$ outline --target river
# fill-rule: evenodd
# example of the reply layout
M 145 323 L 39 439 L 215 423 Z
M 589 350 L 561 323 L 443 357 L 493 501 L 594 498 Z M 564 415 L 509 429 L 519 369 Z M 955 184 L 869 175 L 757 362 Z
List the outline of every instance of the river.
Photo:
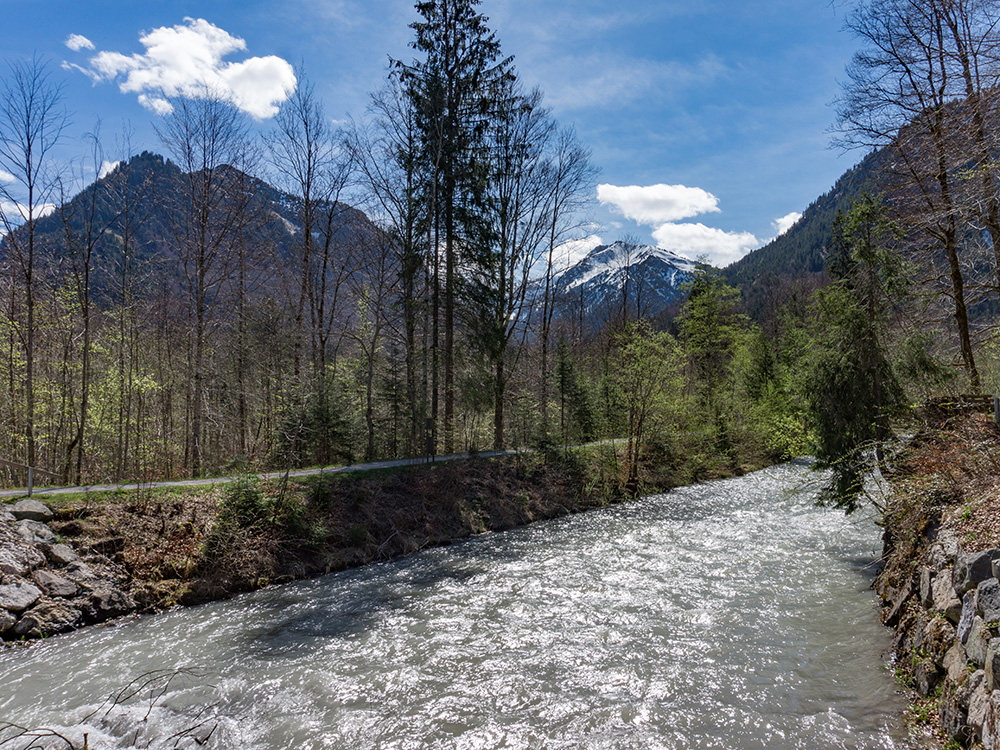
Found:
M 67 727 L 66 736 L 79 742 L 87 731 L 91 747 L 195 747 L 193 738 L 167 739 L 189 728 L 213 748 L 632 748 L 807 749 L 908 747 L 899 717 L 905 705 L 884 662 L 890 634 L 879 625 L 870 583 L 880 542 L 871 520 L 815 507 L 810 474 L 803 464 L 787 464 L 740 478 L 690 487 L 608 508 L 474 539 L 401 559 L 245 595 L 226 601 L 59 636 L 28 649 L 0 654 L 0 718 L 27 726 Z M 92 715 L 107 697 L 143 674 L 184 669 L 164 686 L 153 673 L 154 689 Z

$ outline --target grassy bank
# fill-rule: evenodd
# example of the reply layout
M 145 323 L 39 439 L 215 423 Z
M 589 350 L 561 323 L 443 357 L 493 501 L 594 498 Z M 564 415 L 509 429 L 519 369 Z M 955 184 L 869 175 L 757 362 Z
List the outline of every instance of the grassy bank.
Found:
M 471 536 L 604 506 L 626 499 L 618 447 L 605 445 L 569 450 L 554 449 L 492 459 L 474 458 L 438 464 L 324 475 L 296 480 L 263 480 L 249 476 L 226 485 L 66 496 L 53 505 L 58 515 L 51 528 L 79 550 L 97 552 L 120 564 L 131 578 L 131 594 L 143 612 L 227 597 L 239 592 L 391 558 Z M 699 453 L 680 460 L 660 452 L 644 461 L 640 493 L 651 493 L 700 480 L 720 478 L 756 468 L 765 461 L 739 463 L 710 461 Z

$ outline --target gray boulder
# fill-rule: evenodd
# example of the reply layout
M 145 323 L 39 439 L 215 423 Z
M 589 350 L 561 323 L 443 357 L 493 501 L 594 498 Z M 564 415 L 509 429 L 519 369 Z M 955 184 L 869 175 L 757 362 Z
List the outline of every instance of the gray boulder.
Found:
M 1000 622 L 1000 582 L 995 578 L 989 578 L 978 585 L 976 598 L 977 602 L 977 613 L 982 616 L 987 623 L 995 623 Z
M 69 630 L 78 624 L 81 618 L 81 611 L 67 603 L 50 600 L 43 600 L 34 607 L 24 613 L 13 629 L 14 635 L 44 637 Z
M 15 504 L 8 509 L 11 514 L 18 520 L 31 520 L 35 521 L 46 522 L 52 519 L 54 514 L 48 506 L 36 500 L 30 499 L 24 499 Z
M 13 613 L 19 613 L 34 605 L 42 596 L 41 590 L 28 582 L 0 585 L 0 608 Z
M 934 569 L 925 566 L 920 569 L 920 588 L 919 590 L 921 605 L 929 609 L 933 605 L 932 588 L 932 582 L 934 578 Z
M 959 622 L 962 609 L 962 602 L 954 589 L 950 576 L 941 574 L 934 577 L 932 584 L 932 600 L 934 609 L 944 614 L 950 620 L 955 623 Z
M 44 557 L 36 550 L 29 546 L 8 542 L 0 544 L 0 573 L 13 576 L 23 577 L 45 562 Z
M 942 665 L 946 672 L 948 679 L 958 685 L 962 684 L 967 675 L 967 665 L 968 663 L 964 648 L 960 644 L 956 642 L 948 649 L 943 658 Z
M 64 598 L 75 596 L 79 590 L 77 584 L 67 579 L 55 574 L 48 570 L 38 570 L 33 574 L 33 579 L 38 586 L 50 597 Z
M 988 750 L 997 750 L 1000 746 L 1000 690 L 989 695 L 989 702 L 985 714 L 985 718 L 982 725 L 981 736 L 984 747 Z
M 88 595 L 81 605 L 84 617 L 90 622 L 97 623 L 127 614 L 135 610 L 136 605 L 129 596 L 116 587 L 106 582 L 101 582 L 89 591 Z
M 969 708 L 972 697 L 975 692 L 980 689 L 984 689 L 985 675 L 983 670 L 976 670 L 962 683 L 956 691 L 956 696 L 960 704 L 965 708 Z
M 34 520 L 26 519 L 18 522 L 17 526 L 17 530 L 21 537 L 30 544 L 38 545 L 54 543 L 56 539 L 56 534 L 44 523 Z
M 943 547 L 940 543 L 935 543 L 929 549 L 925 557 L 925 562 L 933 571 L 938 572 L 948 566 L 951 562 Z
M 934 662 L 930 659 L 925 658 L 920 660 L 916 665 L 914 669 L 914 675 L 916 686 L 916 690 L 919 695 L 926 698 L 932 692 L 934 688 L 940 680 L 941 674 Z
M 1000 549 L 993 548 L 982 552 L 959 555 L 953 570 L 953 584 L 957 595 L 961 596 L 967 591 L 977 586 L 981 582 L 992 576 L 992 564 L 993 560 L 1000 558 Z
M 5 610 L 0 609 L 0 634 L 4 634 L 14 626 L 17 621 L 16 617 Z
M 5 508 L 0 508 L 0 524 L 13 524 L 16 520 L 12 514 L 8 512 Z
M 929 620 L 924 628 L 921 640 L 921 646 L 929 657 L 937 664 L 942 664 L 946 653 L 956 643 L 956 632 L 954 626 L 948 621 L 939 617 L 934 617 Z
M 98 581 L 97 576 L 91 566 L 82 561 L 78 560 L 67 564 L 65 574 L 73 580 L 84 585 Z
M 981 737 L 983 732 L 990 706 L 990 693 L 986 691 L 984 683 L 980 682 L 976 689 L 970 695 L 968 712 L 967 717 L 968 724 L 972 727 L 976 735 Z
M 55 544 L 48 548 L 47 553 L 49 559 L 53 565 L 60 566 L 65 566 L 70 564 L 79 560 L 79 557 L 67 544 Z
M 977 614 L 977 593 L 978 589 L 964 593 L 962 611 L 957 628 L 957 635 L 962 644 L 966 644 L 970 632 L 975 618 Z
M 976 616 L 973 623 L 966 645 L 966 652 L 970 661 L 980 667 L 985 665 L 990 640 L 993 636 L 980 616 Z
M 1000 638 L 995 638 L 990 641 L 984 666 L 986 689 L 991 692 L 1000 688 Z

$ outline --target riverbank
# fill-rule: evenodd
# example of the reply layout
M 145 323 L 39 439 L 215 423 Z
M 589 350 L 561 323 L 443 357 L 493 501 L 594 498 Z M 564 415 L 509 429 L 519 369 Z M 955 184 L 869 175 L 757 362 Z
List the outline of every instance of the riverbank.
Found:
M 36 522 L 40 538 L 27 539 L 14 527 L 24 521 L 0 519 L 11 543 L 34 561 L 3 573 L 2 584 L 35 597 L 26 607 L 23 595 L 0 623 L 0 636 L 9 641 L 50 635 L 102 620 L 87 617 L 85 606 L 62 594 L 73 583 L 79 596 L 90 596 L 96 584 L 74 580 L 70 568 L 46 561 L 47 550 L 57 543 L 71 550 L 83 566 L 114 583 L 123 596 L 114 615 L 154 612 L 170 607 L 227 598 L 238 593 L 404 555 L 490 531 L 496 531 L 619 502 L 627 497 L 614 444 L 578 450 L 541 452 L 437 464 L 299 478 L 244 478 L 226 485 L 86 494 L 51 499 L 52 518 Z M 646 461 L 641 492 L 660 492 L 681 484 L 734 475 L 757 468 L 767 461 L 721 464 L 659 456 Z M 36 613 L 57 610 L 61 616 L 38 619 Z M 42 586 L 54 574 L 59 585 Z
M 944 747 L 971 747 L 1000 748 L 1000 620 L 1000 450 L 1000 433 L 989 414 L 947 411 L 927 416 L 928 424 L 908 445 L 891 478 L 884 525 L 885 567 L 875 584 L 884 604 L 883 617 L 885 624 L 896 629 L 894 648 L 898 679 L 913 692 L 912 718 Z

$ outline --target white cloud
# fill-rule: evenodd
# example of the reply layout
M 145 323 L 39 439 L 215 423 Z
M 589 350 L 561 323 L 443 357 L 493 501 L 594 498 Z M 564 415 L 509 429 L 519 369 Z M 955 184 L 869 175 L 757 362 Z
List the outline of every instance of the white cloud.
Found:
M 16 181 L 16 177 L 8 172 L 4 170 L 0 169 L 0 183 L 12 183 Z
M 773 226 L 777 236 L 779 236 L 792 227 L 798 220 L 802 218 L 802 214 L 797 212 L 792 212 L 784 216 L 778 218 L 772 221 L 772 226 Z
M 0 214 L 4 214 L 11 223 L 15 223 L 19 217 L 21 221 L 27 221 L 29 212 L 28 207 L 22 204 L 6 200 L 0 200 Z M 55 204 L 48 203 L 35 205 L 34 219 L 40 219 L 53 213 L 56 209 Z
M 66 39 L 64 43 L 66 47 L 73 51 L 80 51 L 85 49 L 90 50 L 95 49 L 95 45 L 87 38 L 78 34 L 70 34 Z
M 760 241 L 750 232 L 728 232 L 715 228 L 708 227 L 700 223 L 665 223 L 653 232 L 653 236 L 659 247 L 676 252 L 687 257 L 696 259 L 706 255 L 712 265 L 722 267 L 734 262 L 751 250 L 760 246 Z
M 569 240 L 559 245 L 554 251 L 553 264 L 557 270 L 565 270 L 581 260 L 591 251 L 598 246 L 605 244 L 604 240 L 599 235 L 593 234 L 583 238 Z
M 158 114 L 168 114 L 172 109 L 168 99 L 172 97 L 201 98 L 222 96 L 256 119 L 265 119 L 276 115 L 279 106 L 295 91 L 297 83 L 293 68 L 287 61 L 277 56 L 251 57 L 239 62 L 223 62 L 226 56 L 246 49 L 246 42 L 203 19 L 184 18 L 184 24 L 156 28 L 140 37 L 146 53 L 129 55 L 104 50 L 90 59 L 90 69 L 78 68 L 97 81 L 120 80 L 119 87 L 122 93 L 137 93 L 140 104 Z
M 116 169 L 121 162 L 119 161 L 112 161 L 114 162 L 104 160 L 100 168 L 98 174 L 98 179 L 103 179 Z
M 638 223 L 652 226 L 693 217 L 706 213 L 715 213 L 720 211 L 717 197 L 700 188 L 677 185 L 627 186 L 621 187 L 608 184 L 600 184 L 597 189 L 599 202 L 605 205 L 611 205 L 626 217 Z
M 545 73 L 547 79 L 559 81 L 545 98 L 557 109 L 581 110 L 613 102 L 619 107 L 636 102 L 642 104 L 650 98 L 661 99 L 670 97 L 682 90 L 694 86 L 704 86 L 728 73 L 726 66 L 716 57 L 710 56 L 694 62 L 661 61 L 637 57 L 618 51 L 609 53 L 591 53 L 585 56 L 563 56 L 553 69 Z

